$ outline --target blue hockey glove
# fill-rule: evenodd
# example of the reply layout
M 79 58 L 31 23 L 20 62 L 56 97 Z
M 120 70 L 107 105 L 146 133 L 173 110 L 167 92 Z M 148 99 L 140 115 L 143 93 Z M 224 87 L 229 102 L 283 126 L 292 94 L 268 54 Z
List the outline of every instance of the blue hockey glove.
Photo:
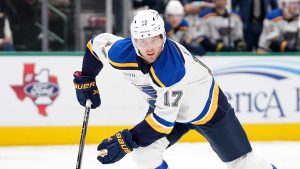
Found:
M 133 148 L 137 148 L 139 146 L 132 140 L 132 136 L 128 129 L 126 129 L 121 132 L 119 132 L 111 137 L 104 140 L 98 145 L 97 150 L 100 151 L 100 152 L 97 158 L 102 164 L 107 164 L 114 163 L 118 161 L 124 157 L 124 156 L 134 150 L 133 149 Z
M 96 84 L 95 77 L 89 76 L 83 76 L 82 77 L 81 72 L 78 71 L 74 73 L 74 80 L 73 80 L 76 91 L 76 93 L 77 99 L 80 104 L 80 105 L 85 106 L 88 99 L 90 99 L 92 103 L 91 108 L 94 109 L 100 106 L 101 102 L 100 98 L 99 91 Z

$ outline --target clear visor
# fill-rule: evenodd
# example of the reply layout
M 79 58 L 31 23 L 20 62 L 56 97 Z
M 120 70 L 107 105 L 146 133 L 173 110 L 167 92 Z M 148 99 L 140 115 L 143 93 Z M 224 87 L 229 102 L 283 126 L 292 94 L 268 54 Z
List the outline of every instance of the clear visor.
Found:
M 163 42 L 163 40 L 160 36 L 159 34 L 158 36 L 152 37 L 141 39 L 134 39 L 135 43 L 137 48 L 155 48 L 161 46 Z

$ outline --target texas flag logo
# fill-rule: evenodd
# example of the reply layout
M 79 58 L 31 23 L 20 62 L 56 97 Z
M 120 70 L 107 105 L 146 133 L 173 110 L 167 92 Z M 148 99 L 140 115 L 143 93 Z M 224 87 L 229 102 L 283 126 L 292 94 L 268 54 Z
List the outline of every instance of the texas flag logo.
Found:
M 59 93 L 59 88 L 56 76 L 50 75 L 49 69 L 44 68 L 42 69 L 37 73 L 35 73 L 35 64 L 24 64 L 23 80 L 23 84 L 17 85 L 11 85 L 12 88 L 15 92 L 19 100 L 23 101 L 26 97 L 30 98 L 34 104 L 38 109 L 38 113 L 43 116 L 47 116 L 48 114 L 46 110 L 47 106 L 51 105 L 55 100 L 57 97 Z

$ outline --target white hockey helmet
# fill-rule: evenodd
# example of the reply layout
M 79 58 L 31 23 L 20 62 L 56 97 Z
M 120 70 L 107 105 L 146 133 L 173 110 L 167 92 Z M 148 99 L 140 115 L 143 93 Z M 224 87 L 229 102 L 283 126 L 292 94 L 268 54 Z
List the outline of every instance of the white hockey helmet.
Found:
M 132 21 L 130 29 L 131 33 L 132 42 L 135 48 L 137 54 L 140 55 L 135 43 L 136 38 L 137 39 L 142 39 L 146 38 L 153 37 L 160 35 L 162 36 L 164 42 L 162 48 L 164 47 L 164 44 L 166 40 L 166 36 L 164 22 L 163 18 L 161 17 L 157 11 L 150 9 L 149 10 L 145 10 L 137 12 Z
M 145 10 L 137 12 L 137 14 L 135 15 L 131 24 L 131 34 L 132 38 L 137 39 L 141 39 L 149 37 L 153 37 L 161 34 L 164 36 L 165 36 L 165 32 L 164 21 L 157 11 L 150 9 L 149 10 Z
M 167 5 L 165 11 L 165 15 L 182 15 L 183 17 L 184 13 L 184 8 L 183 6 L 179 1 L 175 0 L 171 0 Z

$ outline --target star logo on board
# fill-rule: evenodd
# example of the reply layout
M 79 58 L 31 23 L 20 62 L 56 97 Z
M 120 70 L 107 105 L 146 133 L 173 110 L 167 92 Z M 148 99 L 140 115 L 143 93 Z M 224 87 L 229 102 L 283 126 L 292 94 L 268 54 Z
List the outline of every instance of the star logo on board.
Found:
M 35 73 L 35 64 L 24 64 L 23 80 L 23 84 L 15 85 L 11 85 L 12 88 L 16 94 L 19 100 L 23 101 L 26 97 L 27 98 L 31 99 L 34 104 L 37 108 L 38 109 L 38 113 L 43 116 L 47 116 L 48 114 L 46 110 L 47 106 L 51 105 L 55 100 L 59 94 L 59 88 L 56 76 L 50 75 L 50 73 L 49 69 L 45 68 L 41 69 L 38 73 Z

